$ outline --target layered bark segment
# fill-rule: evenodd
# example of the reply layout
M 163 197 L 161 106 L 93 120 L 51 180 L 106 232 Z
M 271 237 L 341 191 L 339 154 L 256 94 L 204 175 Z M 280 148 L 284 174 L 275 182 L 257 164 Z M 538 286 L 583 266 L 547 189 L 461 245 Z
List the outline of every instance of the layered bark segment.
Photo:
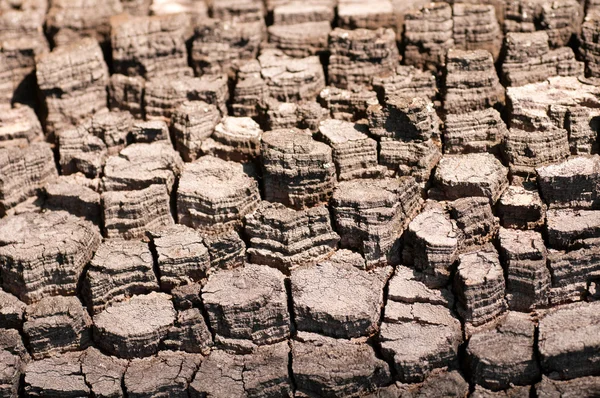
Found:
M 158 351 L 160 342 L 165 339 L 170 328 L 174 323 L 177 315 L 169 295 L 154 292 L 146 295 L 137 295 L 126 301 L 114 304 L 94 316 L 94 342 L 106 352 L 122 358 L 146 357 L 154 354 Z
M 358 249 L 363 253 L 369 268 L 384 264 L 394 264 L 399 262 L 399 240 L 404 230 L 413 217 L 418 213 L 422 203 L 420 195 L 420 190 L 414 179 L 410 177 L 405 177 L 400 179 L 364 180 L 357 180 L 340 183 L 333 196 L 332 203 L 333 213 L 336 229 L 340 235 L 342 247 Z
M 82 284 L 82 295 L 91 313 L 96 314 L 116 302 L 122 301 L 136 294 L 143 294 L 158 289 L 158 282 L 153 270 L 153 259 L 148 245 L 142 242 L 136 241 L 125 242 L 107 240 L 99 247 L 91 261 Z
M 395 276 L 389 281 L 388 300 L 385 308 L 383 321 L 379 338 L 384 357 L 393 363 L 400 380 L 405 383 L 420 382 L 434 370 L 456 365 L 458 348 L 462 340 L 461 325 L 451 309 L 453 305 L 452 295 L 447 289 L 435 290 L 426 287 L 420 280 L 423 276 L 404 266 L 397 266 Z
M 232 270 L 224 270 L 215 274 L 202 289 L 202 296 L 204 305 L 207 311 L 212 329 L 223 343 L 233 347 L 240 346 L 273 344 L 284 340 L 290 336 L 290 325 L 284 281 L 284 275 L 275 269 L 262 265 L 247 264 L 246 266 Z
M 346 251 L 340 251 L 333 255 L 329 260 L 320 262 L 318 265 L 301 267 L 291 272 L 291 289 L 294 306 L 295 322 L 299 330 L 318 333 L 337 338 L 352 338 L 370 335 L 377 331 L 379 319 L 383 305 L 383 289 L 392 271 L 392 267 L 382 267 L 370 272 L 364 269 L 364 261 L 359 254 Z M 361 264 L 363 269 L 357 268 L 354 263 Z
M 57 172 L 51 147 L 45 143 L 36 143 L 22 149 L 14 148 L 0 148 L 0 214 L 4 214 L 17 205 L 22 202 L 33 196 L 42 189 L 45 184 L 57 177 Z
M 43 97 L 47 109 L 46 126 L 47 132 L 54 133 L 68 127 L 75 126 L 88 117 L 99 111 L 106 109 L 107 101 L 106 87 L 109 77 L 109 73 L 100 47 L 94 39 L 88 38 L 55 48 L 52 52 L 43 54 L 36 58 L 36 73 L 38 85 Z
M 264 199 L 273 202 L 279 202 L 297 209 L 309 207 L 328 201 L 331 196 L 335 182 L 335 168 L 332 157 L 332 150 L 328 145 L 313 140 L 307 132 L 295 129 L 275 130 L 264 133 L 262 137 L 262 159 L 264 190 Z
M 28 213 L 4 218 L 0 224 L 0 265 L 3 287 L 27 303 L 32 303 L 48 296 L 75 294 L 77 285 L 84 267 L 91 258 L 101 239 L 99 232 L 93 224 L 65 212 L 47 212 L 42 214 Z
M 260 195 L 257 182 L 245 173 L 241 164 L 236 163 L 209 156 L 205 156 L 190 164 L 185 165 L 179 184 L 177 196 L 177 208 L 179 222 L 183 224 L 194 228 L 207 235 L 222 233 L 232 229 L 241 229 L 243 218 L 257 207 L 260 200 Z
M 390 29 L 381 28 L 374 30 L 363 29 L 349 30 L 338 28 L 333 30 L 329 36 L 329 49 L 331 53 L 328 69 L 328 76 L 330 84 L 340 88 L 347 89 L 355 85 L 370 87 L 374 76 L 384 76 L 394 74 L 399 58 L 394 32 Z
M 386 362 L 376 357 L 373 348 L 367 344 L 317 335 L 312 333 L 300 332 L 292 342 L 292 369 L 297 388 L 300 392 L 309 396 L 313 395 L 332 396 L 346 396 L 366 394 L 375 391 L 378 387 L 388 384 L 391 380 L 389 368 Z

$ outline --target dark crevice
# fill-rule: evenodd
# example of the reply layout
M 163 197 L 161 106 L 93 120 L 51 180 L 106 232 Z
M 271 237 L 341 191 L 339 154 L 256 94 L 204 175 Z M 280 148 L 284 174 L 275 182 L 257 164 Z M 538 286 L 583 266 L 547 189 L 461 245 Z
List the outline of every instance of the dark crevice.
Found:
M 200 295 L 200 300 L 201 304 L 199 308 L 203 317 L 208 330 L 210 332 L 213 343 L 215 343 L 216 337 L 216 332 L 212 327 L 211 323 L 210 322 L 210 318 L 203 299 L 202 295 Z
M 388 301 L 389 290 L 389 286 L 390 282 L 394 276 L 396 271 L 396 267 L 393 267 L 392 272 L 386 282 L 383 289 L 383 300 L 379 319 L 377 325 L 377 333 L 369 337 L 368 342 L 372 347 L 374 351 L 376 358 L 380 359 L 386 362 L 388 365 L 392 379 L 392 383 L 399 380 L 399 375 L 396 368 L 394 361 L 383 354 L 383 351 L 379 337 L 381 326 L 384 320 L 385 315 L 385 311 Z
M 153 272 L 154 272 L 159 285 L 161 287 L 161 291 L 163 290 L 162 288 L 162 284 L 160 283 L 161 277 L 159 264 L 158 255 L 154 239 L 150 236 L 149 237 L 149 244 L 148 242 L 149 249 L 152 255 L 153 261 Z

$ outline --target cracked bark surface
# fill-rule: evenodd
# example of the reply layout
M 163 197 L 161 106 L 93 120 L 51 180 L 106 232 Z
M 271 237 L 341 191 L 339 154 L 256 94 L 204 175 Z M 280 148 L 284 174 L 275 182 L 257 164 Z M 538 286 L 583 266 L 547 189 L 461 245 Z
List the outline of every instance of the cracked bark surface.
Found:
M 81 294 L 91 314 L 97 314 L 113 304 L 138 294 L 144 294 L 158 289 L 158 282 L 153 270 L 153 261 L 151 252 L 147 244 L 137 241 L 124 242 L 117 240 L 107 240 L 98 247 L 94 256 L 91 260 L 81 287 Z
M 598 323 L 600 292 L 599 37 L 599 0 L 372 1 L 340 0 L 131 0 L 0 0 L 0 397 L 355 397 L 590 397 L 600 395 Z
M 216 333 L 218 338 L 222 338 L 225 345 L 230 345 L 234 351 L 236 346 L 257 346 L 276 343 L 285 340 L 289 335 L 289 315 L 287 309 L 287 298 L 284 283 L 284 275 L 275 269 L 262 265 L 248 264 L 242 268 L 221 271 L 212 276 L 202 290 L 202 298 L 210 321 L 211 327 Z
M 175 323 L 176 313 L 169 295 L 162 293 L 153 292 L 145 295 L 137 295 L 124 302 L 115 303 L 93 317 L 94 325 L 94 339 L 96 344 L 106 352 L 121 358 L 130 358 L 150 356 L 157 353 L 161 341 L 166 337 L 170 327 Z
M 91 223 L 64 212 L 49 212 L 41 214 L 29 213 L 7 217 L 0 221 L 0 266 L 3 288 L 12 293 L 28 304 L 38 301 L 47 296 L 64 295 L 73 295 L 76 291 L 76 286 L 84 267 L 100 244 L 101 238 L 97 228 Z
M 260 195 L 257 181 L 245 173 L 242 164 L 227 161 L 211 156 L 204 156 L 191 163 L 184 166 L 179 183 L 177 195 L 177 209 L 179 222 L 197 230 L 204 235 L 212 235 L 226 232 L 232 229 L 239 230 L 242 226 L 242 222 L 245 216 L 251 213 L 259 205 Z
M 339 251 L 326 261 L 321 262 L 314 266 L 307 266 L 298 268 L 291 273 L 291 288 L 295 320 L 298 330 L 309 332 L 318 333 L 337 338 L 355 338 L 361 336 L 369 336 L 377 331 L 380 314 L 384 304 L 383 297 L 383 288 L 392 272 L 392 267 L 383 267 L 370 271 L 365 270 L 364 261 L 360 255 L 347 251 Z M 358 269 L 355 263 L 360 264 Z

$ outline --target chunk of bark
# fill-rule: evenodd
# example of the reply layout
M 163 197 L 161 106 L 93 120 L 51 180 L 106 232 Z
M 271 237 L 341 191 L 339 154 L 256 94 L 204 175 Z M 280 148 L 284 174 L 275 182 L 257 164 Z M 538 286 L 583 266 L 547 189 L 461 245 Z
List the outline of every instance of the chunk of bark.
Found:
M 169 226 L 174 223 L 170 208 L 170 198 L 165 186 L 155 184 L 143 189 L 135 191 L 113 191 L 103 193 L 101 197 L 104 210 L 103 218 L 104 222 L 104 233 L 106 238 L 138 239 L 145 236 L 146 231 L 156 230 L 162 227 Z
M 82 284 L 82 295 L 90 313 L 96 314 L 116 302 L 122 301 L 136 294 L 144 294 L 154 290 L 158 290 L 158 282 L 153 270 L 153 261 L 152 254 L 147 244 L 137 241 L 129 242 L 106 240 L 97 250 L 91 261 Z
M 216 126 L 210 138 L 206 139 L 201 146 L 201 152 L 212 155 L 225 160 L 246 163 L 256 160 L 260 155 L 260 146 L 262 131 L 259 125 L 252 119 L 248 117 L 238 117 L 226 116 Z
M 212 337 L 201 312 L 199 308 L 192 308 L 181 311 L 179 311 L 175 325 L 171 327 L 167 336 L 163 343 L 166 348 L 177 351 L 184 351 L 190 353 L 198 353 L 207 354 L 213 344 Z
M 562 47 L 555 49 L 550 49 L 548 33 L 543 31 L 518 33 L 508 33 L 505 40 L 506 46 L 506 57 L 501 67 L 503 83 L 508 86 L 522 86 L 528 84 L 542 82 L 551 76 L 578 76 L 583 74 L 583 63 L 577 61 L 573 50 L 568 47 Z
M 393 363 L 399 378 L 404 383 L 421 381 L 432 372 L 436 370 L 456 365 L 458 347 L 462 341 L 462 333 L 460 323 L 450 308 L 454 305 L 453 298 L 448 289 L 434 290 L 427 287 L 420 281 L 424 276 L 400 265 L 394 277 L 389 281 L 388 298 L 379 337 L 383 356 Z
M 180 285 L 172 289 L 171 293 L 175 308 L 179 311 L 183 311 L 194 308 L 200 308 L 202 305 L 201 298 L 200 296 L 203 283 L 198 283 L 194 282 L 183 285 Z
M 212 3 L 212 13 L 213 17 L 228 21 L 237 20 L 244 22 L 249 22 L 264 19 L 265 7 L 263 1 L 257 0 L 214 0 Z
M 52 151 L 50 145 L 45 143 L 35 143 L 23 149 L 15 148 L 0 148 L 0 214 L 3 215 L 9 210 L 39 192 L 46 183 L 57 177 L 57 172 Z
M 397 176 L 412 176 L 422 186 L 426 185 L 430 179 L 432 171 L 436 166 L 442 157 L 442 155 L 439 144 L 432 139 L 425 141 L 401 141 L 385 137 L 380 140 L 380 146 L 379 156 L 381 165 L 386 166 L 391 173 Z
M 506 296 L 508 304 L 511 310 L 522 311 L 529 311 L 535 308 L 547 305 L 551 283 L 551 276 L 546 264 L 547 254 L 542 235 L 537 232 L 501 228 L 499 233 L 500 247 L 500 256 L 506 270 Z
M 298 126 L 298 106 L 296 103 L 284 102 L 280 102 L 269 97 L 264 103 L 265 108 L 263 110 L 263 114 L 265 110 L 267 115 L 264 115 L 265 121 L 265 126 L 266 130 L 275 130 L 292 129 Z
M 459 240 L 459 230 L 455 222 L 451 221 L 448 215 L 441 206 L 427 203 L 424 211 L 414 218 L 408 226 L 405 236 L 405 241 L 403 253 L 403 263 L 413 266 L 418 270 L 423 273 L 424 281 L 428 286 L 439 287 L 447 285 L 455 262 L 458 258 Z
M 464 397 L 468 395 L 469 385 L 458 371 L 434 370 L 422 383 L 415 386 L 414 384 L 399 384 L 407 390 L 407 396 L 419 398 L 448 397 Z M 404 394 L 400 396 L 404 397 Z
M 44 298 L 38 302 L 27 306 L 23 330 L 28 342 L 29 349 L 34 359 L 39 359 L 70 351 L 78 351 L 87 347 L 91 340 L 91 329 L 92 321 L 89 315 L 77 297 L 71 296 L 53 296 Z
M 66 398 L 74 398 L 90 396 L 90 388 L 87 383 L 79 362 L 80 353 L 69 353 L 59 356 L 53 357 L 29 363 L 25 369 L 24 388 L 26 396 L 31 397 Z
M 568 249 L 577 247 L 587 243 L 592 244 L 600 242 L 600 211 L 588 210 L 559 209 L 548 211 L 546 225 L 548 242 L 551 247 L 559 249 Z
M 145 89 L 145 79 L 139 76 L 127 76 L 115 73 L 110 76 L 108 87 L 109 107 L 112 111 L 116 109 L 130 112 L 135 118 L 142 118 L 144 114 L 143 103 L 143 96 Z
M 154 119 L 164 120 L 168 122 L 170 117 L 177 107 L 186 101 L 203 101 L 209 104 L 215 105 L 223 115 L 227 113 L 226 101 L 229 95 L 227 83 L 227 77 L 224 75 L 203 75 L 202 77 L 196 78 L 187 76 L 176 78 L 171 78 L 160 76 L 154 78 L 146 82 L 144 100 L 144 109 L 147 119 L 151 120 Z
M 35 57 L 49 51 L 49 46 L 43 32 L 43 27 L 48 5 L 47 0 L 18 0 L 16 1 L 4 1 L 0 7 L 2 11 L 0 18 L 0 38 L 2 42 L 0 59 L 0 102 L 8 104 L 18 102 L 33 104 L 36 100 L 35 63 Z
M 367 116 L 367 108 L 371 105 L 377 104 L 377 96 L 376 91 L 368 90 L 360 86 L 353 86 L 348 90 L 335 87 L 326 87 L 319 95 L 318 99 L 321 104 L 330 111 L 331 118 L 347 121 L 352 121 L 359 120 Z
M 600 157 L 596 156 L 589 157 L 574 157 L 559 163 L 550 165 L 536 169 L 537 175 L 537 179 L 541 195 L 550 208 L 576 208 L 593 209 L 600 208 Z
M 428 3 L 417 8 L 406 12 L 404 15 L 404 33 L 403 37 L 404 51 L 403 58 L 406 65 L 413 66 L 420 69 L 441 70 L 445 63 L 446 53 L 450 48 L 454 47 L 452 9 L 449 4 L 442 2 L 436 3 Z
M 329 59 L 328 72 L 329 84 L 342 89 L 348 89 L 356 85 L 360 85 L 370 88 L 374 76 L 388 76 L 394 74 L 399 58 L 395 37 L 393 30 L 381 28 L 374 30 L 363 29 L 349 30 L 337 28 L 329 34 L 329 48 L 331 55 Z
M 328 110 L 322 107 L 319 103 L 315 102 L 306 102 L 298 104 L 297 114 L 298 120 L 298 128 L 303 129 L 307 129 L 314 133 L 314 132 L 318 131 L 320 123 L 325 120 L 329 118 L 329 114 Z
M 148 398 L 162 395 L 172 397 L 183 398 L 188 396 L 187 389 L 194 376 L 202 360 L 202 356 L 183 352 L 167 351 L 160 351 L 157 356 L 146 358 L 137 358 L 132 360 L 127 368 L 124 377 L 124 386 L 127 392 L 127 397 L 138 398 Z
M 292 57 L 299 58 L 317 55 L 323 55 L 328 53 L 328 38 L 331 31 L 331 23 L 328 21 L 318 21 L 314 22 L 308 22 L 286 25 L 276 24 L 268 27 L 269 47 L 273 47 Z
M 431 102 L 421 97 L 403 97 L 397 96 L 387 98 L 384 105 L 373 105 L 369 107 L 367 111 L 369 120 L 369 131 L 374 135 L 380 138 L 391 138 L 396 140 L 409 142 L 414 141 L 421 142 L 430 140 L 432 138 L 439 139 L 440 135 L 439 125 L 440 121 Z
M 257 207 L 260 200 L 260 194 L 256 180 L 244 173 L 243 166 L 238 163 L 230 162 L 210 156 L 205 156 L 192 163 L 186 164 L 179 182 L 177 197 L 177 208 L 179 223 L 186 225 L 200 231 L 204 235 L 209 235 L 222 233 L 232 229 L 241 229 L 243 218 Z
M 23 148 L 34 142 L 43 141 L 44 137 L 41 125 L 34 111 L 30 106 L 17 104 L 14 108 L 3 107 L 0 116 L 0 148 L 13 148 L 18 147 Z
M 577 396 L 592 396 L 600 394 L 600 377 L 596 376 L 590 376 L 572 379 L 563 381 L 559 380 L 554 380 L 546 376 L 542 376 L 542 380 L 534 386 L 539 398 L 547 398 Z
M 140 76 L 146 79 L 150 79 L 157 76 L 174 78 L 184 76 L 191 76 L 192 70 L 187 66 L 186 33 L 190 20 L 188 15 L 182 14 L 175 14 L 137 17 L 124 14 L 110 18 L 113 69 L 115 73 L 131 76 Z
M 47 111 L 45 123 L 47 133 L 53 134 L 66 128 L 76 126 L 82 121 L 95 113 L 106 109 L 107 100 L 106 87 L 109 78 L 109 74 L 100 45 L 93 39 L 88 38 L 55 48 L 52 52 L 43 54 L 36 58 L 36 72 L 37 80 Z
M 520 87 L 508 87 L 507 92 L 510 108 L 510 122 L 511 128 L 528 131 L 526 134 L 532 135 L 532 131 L 553 131 L 547 126 L 554 126 L 562 130 L 566 130 L 568 137 L 563 134 L 559 136 L 548 137 L 546 147 L 538 148 L 533 147 L 531 151 L 524 154 L 530 157 L 549 157 L 546 163 L 553 163 L 571 154 L 588 154 L 597 152 L 598 148 L 597 136 L 598 136 L 600 114 L 598 97 L 600 89 L 594 85 L 582 83 L 576 76 L 555 76 L 547 78 L 544 82 L 531 84 Z M 565 149 L 564 138 L 568 138 L 568 145 Z M 537 138 L 534 143 L 541 140 Z
M 502 226 L 506 228 L 534 229 L 542 225 L 545 220 L 546 206 L 542 201 L 538 192 L 536 189 L 528 189 L 523 187 L 510 185 L 502 195 L 498 202 L 498 211 Z
M 49 7 L 45 22 L 45 30 L 54 46 L 58 46 L 65 45 L 86 37 L 90 37 L 95 39 L 103 45 L 108 46 L 110 39 L 111 28 L 110 23 L 110 18 L 115 15 L 120 14 L 123 10 L 122 3 L 118 0 L 111 0 L 100 3 L 89 2 L 84 0 L 53 0 L 49 3 Z
M 24 303 L 12 294 L 0 289 L 0 328 L 5 329 L 21 329 L 23 321 L 26 304 Z
M 454 200 L 464 197 L 474 196 L 479 197 L 487 197 L 492 204 L 496 202 L 508 186 L 507 174 L 508 170 L 491 154 L 484 153 L 453 156 L 444 156 L 439 163 L 434 175 L 433 187 L 428 191 L 431 199 Z
M 373 90 L 377 92 L 378 98 L 381 103 L 386 103 L 386 98 L 397 97 L 408 97 L 412 98 L 420 96 L 428 100 L 433 101 L 437 95 L 437 86 L 435 76 L 431 71 L 423 71 L 412 66 L 402 65 L 397 66 L 394 74 L 389 76 L 373 78 Z
M 90 346 L 81 356 L 81 370 L 85 376 L 85 381 L 91 390 L 92 395 L 99 398 L 120 398 L 124 396 L 122 389 L 122 379 L 128 364 L 125 360 L 103 354 L 96 348 Z
M 261 66 L 257 59 L 252 61 L 248 61 L 241 65 L 237 73 L 237 82 L 232 97 L 232 106 L 232 116 L 256 117 L 260 115 L 265 105 L 264 103 L 268 96 L 269 90 L 261 74 Z
M 479 153 L 484 152 L 499 153 L 502 142 L 508 133 L 508 130 L 498 111 L 492 108 L 487 108 L 483 110 L 457 114 L 447 114 L 444 121 L 444 153 L 451 154 Z
M 466 352 L 467 361 L 473 381 L 477 384 L 493 390 L 507 389 L 515 385 L 530 385 L 540 377 L 540 369 L 534 354 L 534 337 L 535 327 L 532 320 L 526 313 L 510 312 L 504 320 L 494 330 L 471 335 Z M 507 347 L 512 347 L 508 351 Z
M 106 145 L 109 156 L 119 153 L 127 145 L 130 132 L 133 127 L 133 117 L 129 112 L 119 111 L 107 112 L 97 114 L 80 125 L 79 128 L 83 128 L 89 133 L 101 139 Z
M 118 191 L 141 190 L 154 185 L 164 185 L 170 194 L 176 179 L 181 173 L 183 169 L 183 160 L 168 142 L 156 142 L 148 144 L 132 144 L 121 151 L 118 155 L 109 157 L 106 162 L 103 180 L 105 191 Z
M 463 113 L 473 111 L 482 110 L 499 104 L 503 104 L 505 99 L 505 91 L 498 79 L 491 54 L 484 50 L 467 51 L 455 50 L 449 50 L 446 56 L 445 74 L 443 82 L 443 94 L 444 110 L 449 113 Z
M 211 265 L 210 260 L 209 251 L 203 242 L 202 235 L 197 231 L 182 225 L 176 225 L 157 231 L 150 231 L 150 238 L 155 252 L 161 289 L 169 291 L 181 285 L 197 282 L 207 277 Z
M 215 269 L 232 269 L 243 265 L 246 257 L 246 245 L 237 232 L 232 230 L 218 235 L 208 236 L 204 238 L 204 243 L 208 249 L 210 257 L 211 267 Z
M 235 355 L 222 350 L 213 350 L 202 363 L 189 389 L 190 397 L 195 398 L 203 397 L 214 398 L 223 396 L 256 397 L 292 397 L 292 383 L 289 376 L 288 369 L 289 347 L 287 341 L 275 344 L 257 347 L 253 352 L 245 355 Z
M 0 224 L 0 269 L 2 273 L 3 288 L 28 304 L 38 301 L 44 297 L 59 295 L 73 295 L 84 267 L 91 258 L 101 241 L 101 237 L 96 227 L 91 223 L 64 212 L 47 212 L 38 214 L 29 213 L 3 218 Z
M 552 286 L 550 290 L 550 304 L 554 305 L 564 303 L 583 300 L 589 294 L 588 289 L 590 289 L 592 283 L 600 278 L 600 247 L 597 245 L 585 245 L 581 248 L 566 252 L 553 250 L 549 250 L 548 255 L 548 267 L 552 276 Z M 593 299 L 593 297 L 588 297 L 588 299 Z
M 314 101 L 326 84 L 323 68 L 318 56 L 311 56 L 303 58 L 292 58 L 279 50 L 265 50 L 258 58 L 261 69 L 261 75 L 268 89 L 269 96 L 279 101 L 291 102 Z
M 265 27 L 263 19 L 250 22 L 242 22 L 235 20 L 230 21 L 214 19 L 205 19 L 195 26 L 195 34 L 190 55 L 191 63 L 196 75 L 209 74 L 221 74 L 234 75 L 234 71 L 246 61 L 255 59 L 258 54 L 259 46 L 265 35 Z
M 334 7 L 327 5 L 327 1 L 305 2 L 299 2 L 293 1 L 289 2 L 285 1 L 284 3 L 273 8 L 273 21 L 275 25 L 292 25 L 310 22 L 317 22 L 324 21 L 333 22 L 335 15 Z
M 149 14 L 151 5 L 153 0 L 121 0 L 123 6 L 123 10 L 131 15 L 136 16 L 145 16 Z
M 185 101 L 175 109 L 171 117 L 171 125 L 176 147 L 185 161 L 194 161 L 202 154 L 202 143 L 212 135 L 217 125 L 221 120 L 221 116 L 218 108 L 214 105 L 210 105 L 202 101 Z
M 332 157 L 335 164 L 339 181 L 350 180 L 358 178 L 377 178 L 383 176 L 385 169 L 377 164 L 377 142 L 364 134 L 358 126 L 353 123 L 334 119 L 329 119 L 322 122 L 319 127 L 318 137 L 332 147 Z
M 136 295 L 127 301 L 114 304 L 94 316 L 94 339 L 99 348 L 112 355 L 123 358 L 145 357 L 155 354 L 158 350 L 160 342 L 166 337 L 169 330 L 176 320 L 176 312 L 171 301 L 170 296 L 163 293 L 152 292 L 146 295 Z
M 363 180 L 357 180 L 340 183 L 333 196 L 332 202 L 333 214 L 337 230 L 341 238 L 341 246 L 345 248 L 355 248 L 362 252 L 366 260 L 368 268 L 384 264 L 397 264 L 399 260 L 399 247 L 401 234 L 421 208 L 422 202 L 420 195 L 420 190 L 414 179 L 409 176 L 401 179 Z
M 298 266 L 314 264 L 330 255 L 334 250 L 339 240 L 339 236 L 331 227 L 329 211 L 326 207 L 321 206 L 303 210 L 295 211 L 280 204 L 263 201 L 259 205 L 255 212 L 245 216 L 245 234 L 250 240 L 249 247 L 247 251 L 251 262 L 258 264 L 264 264 L 275 267 L 287 273 Z
M 338 6 L 338 27 L 349 30 L 356 29 L 367 29 L 392 28 L 396 28 L 396 18 L 394 14 L 393 6 L 390 0 L 378 0 L 367 3 L 359 2 L 352 0 L 340 0 Z
M 327 201 L 331 196 L 335 182 L 335 169 L 332 157 L 332 149 L 327 145 L 313 140 L 309 134 L 297 129 L 266 131 L 262 137 L 262 158 L 264 189 L 264 199 L 273 202 L 280 202 L 293 208 L 300 209 L 316 205 Z
M 376 357 L 373 348 L 364 342 L 330 338 L 311 333 L 299 332 L 296 338 L 292 342 L 292 369 L 297 390 L 306 396 L 340 397 L 345 396 L 359 396 L 373 391 L 382 386 L 390 383 L 391 379 L 389 368 L 386 362 Z
M 131 142 L 136 143 L 150 143 L 158 141 L 163 141 L 170 142 L 171 140 L 168 125 L 163 121 L 155 120 L 153 121 L 138 121 L 134 122 L 130 133 Z
M 496 15 L 494 5 L 482 4 L 475 3 L 475 4 L 463 3 L 457 3 L 453 4 L 453 30 L 454 48 L 467 51 L 480 50 L 485 50 L 492 54 L 495 61 L 498 57 L 502 46 L 502 33 Z
M 291 289 L 294 305 L 295 320 L 298 330 L 323 334 L 329 336 L 339 338 L 353 338 L 361 336 L 368 336 L 377 331 L 379 320 L 383 306 L 383 289 L 392 272 L 392 267 L 382 267 L 370 272 L 357 268 L 351 263 L 346 263 L 345 258 L 335 254 L 327 261 L 323 261 L 315 266 L 300 267 L 291 273 Z M 358 259 L 362 261 L 360 254 L 354 254 Z
M 15 329 L 2 329 L 2 333 L 0 335 L 0 351 L 5 350 L 9 352 L 14 355 L 18 356 L 21 360 L 23 365 L 29 362 L 31 358 L 24 344 L 19 330 Z
M 596 332 L 600 314 L 598 310 L 600 303 L 584 303 L 552 310 L 539 321 L 539 340 L 538 344 L 542 370 L 552 378 L 562 380 L 573 379 L 579 377 L 597 375 L 600 364 L 598 360 L 600 341 L 600 336 Z
M 67 175 L 77 173 L 81 173 L 90 178 L 95 178 L 100 176 L 108 155 L 106 144 L 99 137 L 92 135 L 82 126 L 77 126 L 79 127 L 63 130 L 57 133 L 58 148 L 59 154 L 59 162 L 62 174 Z
M 260 345 L 271 344 L 285 340 L 290 334 L 290 322 L 287 307 L 287 298 L 284 283 L 284 275 L 275 269 L 261 265 L 248 264 L 244 267 L 231 270 L 220 271 L 212 276 L 202 290 L 203 303 L 207 311 L 212 330 L 219 336 L 225 339 L 238 340 L 246 340 L 253 345 Z
M 101 217 L 101 211 L 100 194 L 80 182 L 75 174 L 70 176 L 62 176 L 45 186 L 45 192 L 46 198 L 45 207 L 54 211 L 63 210 L 93 222 L 99 224 Z
M 498 219 L 494 215 L 488 199 L 481 197 L 470 197 L 466 198 L 461 198 L 449 203 L 451 217 L 456 221 L 456 224 L 461 231 L 459 239 L 459 245 L 462 250 L 472 249 L 473 247 L 483 245 L 489 242 L 497 235 L 499 227 Z
M 550 45 L 552 48 L 566 46 L 569 42 L 574 34 L 579 34 L 581 27 L 581 22 L 584 16 L 582 6 L 575 0 L 563 0 L 556 2 L 545 0 L 531 2 L 523 0 L 511 2 L 506 4 L 504 28 L 505 32 L 532 32 L 536 30 L 545 30 L 548 34 L 550 41 Z
M 22 376 L 22 369 L 23 365 L 21 359 L 7 350 L 0 349 L 0 366 L 2 370 L 0 373 L 0 393 L 3 397 L 12 398 L 18 398 L 20 381 Z
M 457 294 L 457 311 L 465 323 L 466 334 L 470 335 L 477 328 L 489 322 L 497 321 L 507 309 L 505 298 L 505 282 L 502 268 L 499 261 L 495 248 L 487 246 L 477 251 L 459 256 L 459 264 L 454 280 L 454 287 Z
M 526 176 L 534 174 L 536 168 L 565 160 L 569 154 L 568 132 L 564 130 L 551 125 L 547 125 L 542 128 L 534 131 L 526 130 L 522 130 L 518 128 L 510 128 L 506 137 L 504 144 L 504 153 L 509 165 L 512 174 Z

